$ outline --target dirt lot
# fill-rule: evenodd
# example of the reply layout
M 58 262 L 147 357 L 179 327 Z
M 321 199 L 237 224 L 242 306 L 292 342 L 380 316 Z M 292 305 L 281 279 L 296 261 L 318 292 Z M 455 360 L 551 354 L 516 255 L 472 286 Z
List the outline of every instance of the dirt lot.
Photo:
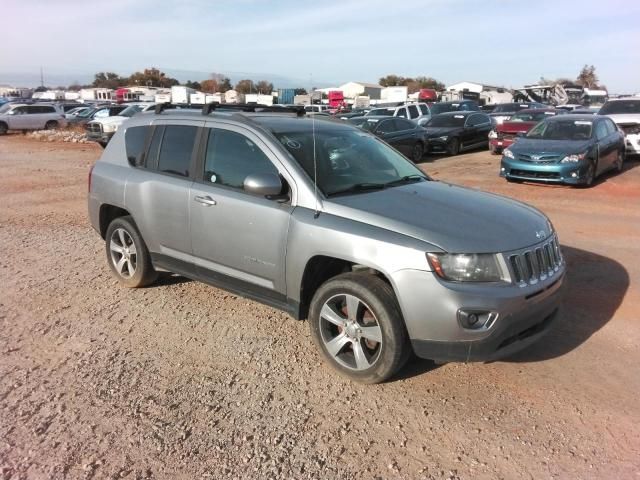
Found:
M 400 378 L 379 386 L 359 386 L 343 380 L 322 363 L 311 342 L 306 322 L 297 322 L 276 310 L 176 276 L 148 289 L 128 290 L 117 285 L 105 264 L 103 242 L 87 223 L 85 203 L 87 172 L 102 150 L 94 145 L 39 143 L 17 135 L 0 137 L 0 240 L 3 252 L 0 264 L 0 479 L 158 478 L 163 479 L 237 478 L 406 479 L 640 478 L 640 161 L 628 162 L 624 174 L 603 179 L 590 190 L 509 184 L 497 177 L 499 158 L 481 152 L 424 162 L 424 169 L 437 178 L 512 196 L 529 202 L 548 214 L 557 228 L 569 266 L 567 290 L 559 325 L 544 341 L 508 360 L 489 364 L 448 364 L 440 367 L 417 359 L 404 369 Z

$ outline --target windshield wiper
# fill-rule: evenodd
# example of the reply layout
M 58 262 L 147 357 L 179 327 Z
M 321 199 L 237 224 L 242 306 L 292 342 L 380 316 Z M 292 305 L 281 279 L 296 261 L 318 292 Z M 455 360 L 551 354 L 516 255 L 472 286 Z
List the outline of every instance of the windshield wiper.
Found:
M 403 177 L 386 183 L 385 186 L 387 187 L 391 186 L 417 182 L 424 180 L 427 180 L 427 178 L 421 175 L 417 174 L 412 174 L 414 175 L 408 175 Z
M 329 193 L 328 196 L 334 196 L 343 194 L 364 192 L 366 191 L 384 189 L 386 186 L 386 184 L 380 183 L 359 183 L 342 190 L 339 190 Z

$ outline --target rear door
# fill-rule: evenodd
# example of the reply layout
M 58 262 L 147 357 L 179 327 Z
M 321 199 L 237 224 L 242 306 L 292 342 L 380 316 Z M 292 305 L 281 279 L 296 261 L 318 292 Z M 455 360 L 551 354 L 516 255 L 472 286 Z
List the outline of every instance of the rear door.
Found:
M 193 267 L 191 262 L 192 250 L 190 234 L 189 208 L 190 204 L 190 190 L 193 180 L 197 139 L 204 121 L 173 121 L 169 124 L 160 120 L 154 126 L 145 162 L 147 168 L 140 175 L 138 170 L 128 178 L 126 198 L 126 204 L 137 222 L 150 249 L 155 256 L 166 263 L 182 262 L 176 270 L 181 271 L 186 266 Z
M 6 118 L 9 122 L 9 127 L 16 130 L 28 128 L 29 120 L 29 115 L 28 110 L 31 106 L 20 106 L 13 109 L 11 115 Z
M 413 148 L 418 139 L 416 124 L 410 120 L 399 118 L 394 119 L 396 131 L 394 134 L 394 146 L 405 155 L 409 158 L 411 158 Z
M 250 194 L 244 191 L 243 182 L 248 175 L 260 173 L 276 173 L 285 178 L 286 174 L 274 153 L 252 132 L 239 126 L 221 125 L 212 128 L 205 128 L 202 140 L 204 152 L 201 156 L 197 182 L 192 186 L 189 202 L 194 259 L 198 273 L 214 283 L 222 281 L 227 285 L 267 300 L 284 301 L 286 297 L 285 274 L 286 245 L 290 215 L 293 209 L 290 201 L 274 200 Z
M 400 150 L 400 146 L 396 140 L 397 134 L 397 129 L 396 124 L 393 118 L 389 118 L 380 120 L 374 132 L 377 136 L 397 149 Z
M 597 173 L 605 171 L 611 167 L 615 160 L 614 156 L 615 150 L 615 144 L 604 120 L 605 119 L 599 119 L 594 122 L 595 135 L 598 146 L 598 153 L 599 151 L 598 160 Z

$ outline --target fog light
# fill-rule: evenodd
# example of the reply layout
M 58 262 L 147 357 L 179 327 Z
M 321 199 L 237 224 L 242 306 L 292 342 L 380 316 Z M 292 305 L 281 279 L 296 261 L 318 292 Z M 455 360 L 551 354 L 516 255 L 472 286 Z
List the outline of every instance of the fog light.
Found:
M 472 330 L 489 329 L 498 317 L 498 313 L 496 312 L 485 311 L 473 309 L 473 310 L 460 309 L 457 313 L 457 317 L 460 324 L 463 328 Z
M 577 172 L 572 172 L 571 175 L 571 177 L 575 178 L 579 177 L 578 176 Z
M 501 171 L 504 172 L 505 171 L 505 167 L 501 167 Z

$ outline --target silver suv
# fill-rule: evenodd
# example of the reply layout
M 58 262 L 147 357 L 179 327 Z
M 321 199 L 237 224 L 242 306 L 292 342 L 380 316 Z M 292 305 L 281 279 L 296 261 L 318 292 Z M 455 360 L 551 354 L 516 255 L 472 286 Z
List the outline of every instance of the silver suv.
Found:
M 381 382 L 397 372 L 413 351 L 417 356 L 442 361 L 484 361 L 506 356 L 536 341 L 549 329 L 558 310 L 565 265 L 554 229 L 545 215 L 530 206 L 506 198 L 432 180 L 398 152 L 373 135 L 338 120 L 321 120 L 306 116 L 302 109 L 265 108 L 241 105 L 234 107 L 210 105 L 199 111 L 156 111 L 135 115 L 119 128 L 89 176 L 88 210 L 91 223 L 105 241 L 107 262 L 117 279 L 128 288 L 150 285 L 160 272 L 171 272 L 218 286 L 289 312 L 296 319 L 308 319 L 313 339 L 329 364 L 352 379 L 368 383 Z
M 12 104 L 8 103 L 0 107 L 0 134 L 5 134 L 10 130 L 32 130 L 53 129 L 66 126 L 67 122 L 64 116 L 64 113 L 60 107 L 56 105 L 46 104 Z
M 409 119 L 421 126 L 425 125 L 430 119 L 432 115 L 430 108 L 426 103 L 413 103 L 399 106 L 374 108 L 367 112 L 366 116 L 378 115 L 395 116 Z

